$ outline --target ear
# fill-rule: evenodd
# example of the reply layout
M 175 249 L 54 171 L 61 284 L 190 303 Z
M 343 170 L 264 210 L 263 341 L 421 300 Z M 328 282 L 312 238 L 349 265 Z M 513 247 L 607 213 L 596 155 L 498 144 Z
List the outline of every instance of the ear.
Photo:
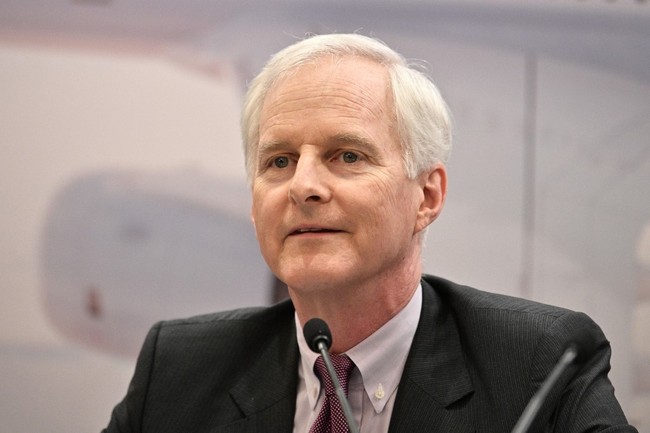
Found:
M 254 210 L 252 207 L 251 212 L 251 220 L 253 227 L 256 238 L 257 238 L 257 233 L 255 219 L 254 214 Z
M 418 180 L 423 193 L 421 202 L 418 211 L 414 233 L 421 232 L 438 217 L 442 210 L 445 201 L 447 189 L 447 175 L 445 166 L 441 163 L 436 163 L 427 171 L 418 176 Z

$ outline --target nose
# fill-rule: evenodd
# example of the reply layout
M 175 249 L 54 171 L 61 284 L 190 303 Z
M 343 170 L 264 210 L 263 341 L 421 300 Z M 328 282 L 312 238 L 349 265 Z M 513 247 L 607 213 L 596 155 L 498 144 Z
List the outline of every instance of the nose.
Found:
M 331 187 L 330 189 L 327 170 L 323 163 L 310 156 L 302 156 L 298 161 L 289 186 L 289 198 L 294 202 L 299 205 L 314 203 L 323 203 L 329 201 L 331 197 Z

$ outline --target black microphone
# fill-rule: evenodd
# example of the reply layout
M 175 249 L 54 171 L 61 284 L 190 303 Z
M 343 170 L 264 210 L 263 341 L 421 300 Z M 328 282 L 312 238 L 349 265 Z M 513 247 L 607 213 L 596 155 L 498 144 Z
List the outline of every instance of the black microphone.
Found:
M 597 340 L 592 328 L 585 326 L 575 330 L 567 345 L 561 357 L 547 377 L 540 388 L 530 400 L 513 429 L 511 433 L 523 433 L 527 432 L 550 392 L 558 380 L 570 365 L 580 366 L 592 357 L 598 346 Z
M 359 430 L 353 417 L 352 410 L 338 379 L 338 377 L 332 364 L 328 351 L 332 344 L 332 336 L 328 326 L 321 318 L 312 318 L 303 326 L 303 333 L 306 341 L 309 347 L 313 352 L 321 354 L 323 358 L 329 375 L 334 385 L 338 399 L 342 407 L 350 433 L 359 433 Z

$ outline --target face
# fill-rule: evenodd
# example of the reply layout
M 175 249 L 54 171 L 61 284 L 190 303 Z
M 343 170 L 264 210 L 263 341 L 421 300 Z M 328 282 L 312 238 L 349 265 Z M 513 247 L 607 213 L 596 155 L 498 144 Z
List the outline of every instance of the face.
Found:
M 430 222 L 419 210 L 425 198 L 422 179 L 408 179 L 402 164 L 401 149 L 395 128 L 393 105 L 385 69 L 366 59 L 351 57 L 336 59 L 326 57 L 300 67 L 275 85 L 268 95 L 262 109 L 259 128 L 260 138 L 253 181 L 253 219 L 262 254 L 273 272 L 295 292 L 326 291 L 331 293 L 386 279 L 410 266 L 414 254 L 419 258 L 419 243 L 416 235 Z

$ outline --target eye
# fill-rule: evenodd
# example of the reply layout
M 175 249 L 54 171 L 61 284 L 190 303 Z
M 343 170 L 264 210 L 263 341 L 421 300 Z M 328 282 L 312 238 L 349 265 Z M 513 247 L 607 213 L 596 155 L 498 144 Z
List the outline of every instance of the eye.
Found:
M 359 156 L 355 153 L 354 152 L 346 151 L 341 154 L 341 159 L 346 163 L 353 163 L 358 161 L 359 160 Z
M 280 156 L 273 159 L 273 165 L 278 168 L 286 168 L 289 164 L 289 158 L 285 156 Z

